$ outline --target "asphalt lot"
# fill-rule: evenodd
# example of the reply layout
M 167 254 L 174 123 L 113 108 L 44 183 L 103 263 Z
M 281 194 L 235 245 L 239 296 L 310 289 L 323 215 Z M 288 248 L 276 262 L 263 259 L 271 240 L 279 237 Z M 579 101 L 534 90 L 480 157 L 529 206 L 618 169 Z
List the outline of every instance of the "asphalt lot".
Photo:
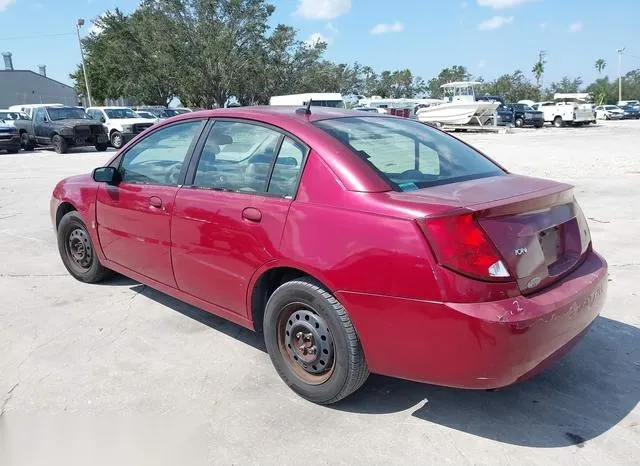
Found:
M 610 268 L 609 293 L 604 311 L 583 341 L 566 357 L 531 381 L 493 392 L 456 390 L 373 376 L 359 392 L 335 406 L 320 407 L 300 399 L 279 380 L 257 335 L 122 277 L 94 286 L 82 284 L 69 277 L 60 261 L 48 213 L 50 192 L 61 177 L 89 171 L 113 154 L 75 152 L 62 156 L 43 150 L 32 154 L 0 155 L 0 465 L 27 464 L 415 464 L 640 464 L 640 284 L 640 220 L 640 121 L 622 121 L 572 129 L 528 129 L 509 134 L 459 134 L 514 172 L 575 183 L 577 196 L 589 222 L 595 248 L 607 258 Z

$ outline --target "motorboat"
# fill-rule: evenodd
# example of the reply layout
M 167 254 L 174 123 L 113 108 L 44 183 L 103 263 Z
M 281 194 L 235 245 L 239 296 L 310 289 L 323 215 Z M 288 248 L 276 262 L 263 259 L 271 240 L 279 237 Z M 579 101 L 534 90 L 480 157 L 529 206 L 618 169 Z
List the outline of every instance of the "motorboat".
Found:
M 359 95 L 356 109 L 373 109 L 379 113 L 384 114 L 397 114 L 399 110 L 408 110 L 409 116 L 411 118 L 415 118 L 415 111 L 420 108 L 438 103 L 444 103 L 444 100 L 440 99 L 416 98 L 383 98 L 379 96 L 375 96 L 367 97 Z
M 501 103 L 498 101 L 480 101 L 476 100 L 474 88 L 483 84 L 482 82 L 467 81 L 462 82 L 453 82 L 442 85 L 441 87 L 446 96 L 442 103 L 434 103 L 424 106 L 416 111 L 416 117 L 420 122 L 459 125 L 463 125 L 474 124 L 482 126 L 492 120 L 495 112 Z

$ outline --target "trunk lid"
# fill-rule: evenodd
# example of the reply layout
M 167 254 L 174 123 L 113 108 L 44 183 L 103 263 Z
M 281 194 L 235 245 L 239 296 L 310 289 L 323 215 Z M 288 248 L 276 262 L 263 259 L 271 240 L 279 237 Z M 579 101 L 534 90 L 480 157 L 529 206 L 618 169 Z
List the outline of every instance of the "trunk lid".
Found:
M 575 199 L 572 186 L 553 181 L 515 175 L 505 175 L 427 188 L 402 194 L 434 204 L 444 203 L 454 209 L 449 212 L 470 211 L 474 213 L 478 222 L 501 255 L 511 275 L 515 278 L 522 293 L 527 294 L 535 292 L 561 278 L 576 267 L 589 246 L 591 239 L 585 217 Z

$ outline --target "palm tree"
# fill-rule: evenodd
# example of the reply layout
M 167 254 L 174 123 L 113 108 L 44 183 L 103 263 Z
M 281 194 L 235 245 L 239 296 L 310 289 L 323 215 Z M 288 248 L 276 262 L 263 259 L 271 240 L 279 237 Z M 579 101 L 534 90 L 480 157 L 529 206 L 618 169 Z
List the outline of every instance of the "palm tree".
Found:
M 532 73 L 533 73 L 536 80 L 537 86 L 540 87 L 541 83 L 541 79 L 544 73 L 546 61 L 544 60 L 545 52 L 540 50 L 538 61 L 534 65 L 532 69 Z
M 606 68 L 606 61 L 603 59 L 601 58 L 595 61 L 595 67 L 599 74 L 601 76 L 603 69 Z

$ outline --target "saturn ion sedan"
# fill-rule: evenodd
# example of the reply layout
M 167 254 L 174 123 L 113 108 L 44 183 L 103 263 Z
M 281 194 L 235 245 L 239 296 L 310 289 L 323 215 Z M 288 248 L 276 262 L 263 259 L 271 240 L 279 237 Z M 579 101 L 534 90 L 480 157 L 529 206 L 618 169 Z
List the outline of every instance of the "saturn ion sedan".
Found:
M 474 148 L 441 131 L 412 120 L 388 115 L 313 107 L 242 107 L 180 114 L 150 128 L 128 143 L 105 165 L 88 174 L 64 179 L 55 187 L 50 207 L 62 261 L 73 278 L 89 283 L 99 282 L 115 272 L 262 334 L 273 365 L 284 382 L 303 398 L 322 404 L 333 403 L 358 390 L 371 372 L 420 382 L 471 389 L 500 388 L 530 377 L 568 350 L 584 335 L 604 305 L 608 265 L 593 249 L 588 225 L 570 185 L 513 174 Z

